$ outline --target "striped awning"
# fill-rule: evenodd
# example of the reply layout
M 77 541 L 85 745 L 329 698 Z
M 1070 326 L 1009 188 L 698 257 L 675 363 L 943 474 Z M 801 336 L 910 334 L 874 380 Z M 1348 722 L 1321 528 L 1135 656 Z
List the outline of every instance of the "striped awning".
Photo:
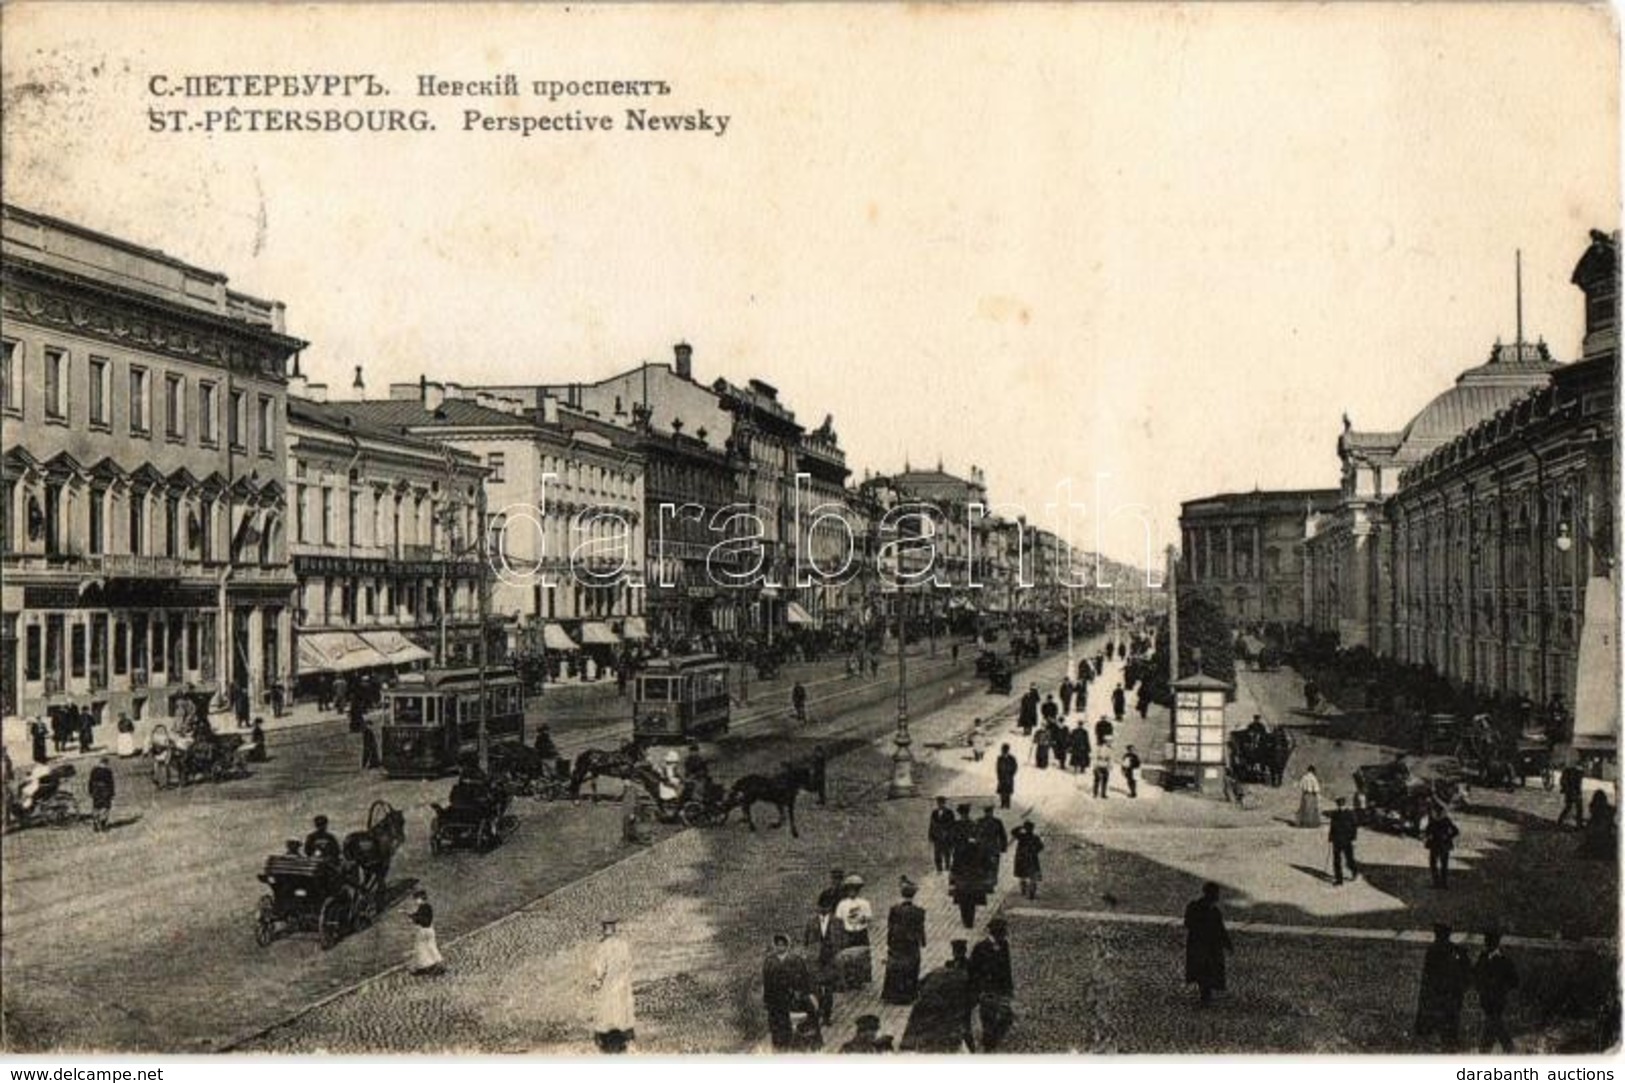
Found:
M 796 602 L 791 601 L 786 603 L 786 618 L 788 623 L 803 625 L 812 625 L 816 623 L 813 617 L 806 609 Z
M 389 660 L 359 635 L 351 632 L 302 633 L 297 640 L 297 651 L 300 673 L 329 672 L 346 672 L 359 669 L 389 665 Z
M 364 633 L 361 637 L 387 660 L 389 664 L 397 666 L 409 665 L 430 659 L 433 655 L 397 631 L 384 630 Z
M 645 620 L 641 617 L 628 617 L 623 623 L 621 635 L 625 638 L 639 640 L 648 638 Z
M 604 622 L 584 622 L 580 633 L 582 643 L 586 645 L 595 645 L 614 646 L 619 644 L 620 640 L 610 628 Z
M 572 652 L 580 650 L 579 646 L 560 625 L 553 623 L 545 623 L 543 630 L 543 640 L 545 648 L 551 651 Z

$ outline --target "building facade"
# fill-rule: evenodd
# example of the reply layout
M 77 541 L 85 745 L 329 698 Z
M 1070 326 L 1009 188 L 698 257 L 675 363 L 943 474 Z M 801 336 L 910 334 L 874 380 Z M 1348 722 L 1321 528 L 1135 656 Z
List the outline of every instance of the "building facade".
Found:
M 3 427 L 3 604 L 0 608 L 0 708 L 7 714 L 34 715 L 69 705 L 90 706 L 100 717 L 169 715 L 171 697 L 182 689 L 222 692 L 234 682 L 260 703 L 270 683 L 291 678 L 294 574 L 289 562 L 286 516 L 285 370 L 304 342 L 285 334 L 283 305 L 229 290 L 226 276 L 73 224 L 8 206 L 3 208 L 3 351 L 0 355 L 0 423 Z
M 798 448 L 794 531 L 798 534 L 798 572 L 793 607 L 786 610 L 793 619 L 804 619 L 817 626 L 833 628 L 851 623 L 854 610 L 862 611 L 862 591 L 857 572 L 862 553 L 858 522 L 853 513 L 846 483 L 850 473 L 831 416 L 826 416 L 820 427 L 805 433 Z
M 1182 558 L 1179 573 L 1181 587 L 1205 591 L 1237 623 L 1265 622 L 1306 623 L 1304 531 L 1307 517 L 1332 511 L 1340 499 L 1339 489 L 1260 491 L 1215 495 L 1181 503 Z
M 470 665 L 478 659 L 480 566 L 478 547 L 484 466 L 470 454 L 359 419 L 346 403 L 330 403 L 307 397 L 300 377 L 292 378 L 288 403 L 290 551 L 299 585 L 295 615 L 295 680 L 301 692 L 323 677 L 374 666 L 406 666 L 433 660 L 442 665 Z
M 794 519 L 794 487 L 799 451 L 804 431 L 792 412 L 779 401 L 777 389 L 756 378 L 741 386 L 720 378 L 711 387 L 732 420 L 727 447 L 741 504 L 755 517 L 750 563 L 760 568 L 760 586 L 740 589 L 745 602 L 745 631 L 770 638 L 786 625 L 799 558 Z

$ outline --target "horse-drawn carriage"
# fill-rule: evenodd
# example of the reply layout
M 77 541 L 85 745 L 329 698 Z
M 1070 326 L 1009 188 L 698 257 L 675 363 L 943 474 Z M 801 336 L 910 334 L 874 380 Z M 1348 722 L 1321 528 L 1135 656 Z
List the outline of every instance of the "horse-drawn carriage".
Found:
M 1294 747 L 1290 732 L 1284 727 L 1267 728 L 1261 723 L 1255 723 L 1231 733 L 1229 737 L 1230 768 L 1240 782 L 1263 784 L 1279 787 Z
M 775 827 L 788 822 L 793 838 L 798 836 L 794 812 L 798 792 L 814 790 L 813 772 L 804 765 L 784 764 L 775 775 L 746 775 L 725 788 L 704 774 L 684 781 L 669 779 L 647 761 L 642 746 L 634 739 L 615 751 L 592 749 L 584 751 L 576 759 L 571 776 L 571 794 L 578 797 L 583 786 L 591 783 L 595 792 L 598 777 L 614 777 L 638 785 L 648 797 L 660 822 L 699 826 L 717 826 L 726 822 L 733 809 L 740 808 L 751 831 L 756 829 L 750 809 L 757 802 L 773 804 L 780 815 Z
M 494 745 L 489 749 L 490 770 L 493 777 L 501 780 L 509 794 L 551 801 L 570 796 L 570 764 L 568 760 L 543 756 L 530 746 L 510 743 Z
M 171 733 L 161 722 L 153 728 L 148 744 L 153 784 L 160 789 L 187 785 L 200 780 L 219 782 L 248 776 L 247 753 L 243 736 L 235 733 L 221 734 L 202 724 L 197 724 L 189 740 Z
M 1357 794 L 1357 814 L 1361 825 L 1415 835 L 1420 835 L 1422 821 L 1429 815 L 1435 803 L 1448 808 L 1458 800 L 1462 793 L 1459 781 L 1446 777 L 1418 777 L 1401 758 L 1391 763 L 1361 766 L 1354 771 L 1354 778 Z
M 81 813 L 77 798 L 62 785 L 66 780 L 75 776 L 76 770 L 72 764 L 62 763 L 47 767 L 24 782 L 14 801 L 9 790 L 2 797 L 9 805 L 7 820 L 20 828 L 35 826 L 66 826 L 80 821 Z
M 472 848 L 483 852 L 494 848 L 517 827 L 517 818 L 508 813 L 511 797 L 502 781 L 465 776 L 452 786 L 446 807 L 431 802 L 434 815 L 430 837 L 431 852 L 437 855 L 447 849 Z
M 1013 667 L 1010 661 L 1003 657 L 995 655 L 987 667 L 986 674 L 989 681 L 989 694 L 1010 695 L 1013 691 Z
M 256 917 L 256 941 L 263 948 L 282 935 L 298 932 L 317 933 L 323 950 L 330 948 L 346 935 L 367 926 L 387 904 L 387 877 L 393 855 L 405 839 L 404 814 L 382 801 L 374 801 L 368 812 L 367 829 L 347 834 L 337 853 L 300 854 L 292 852 L 270 856 L 258 878 L 270 891 L 261 898 Z

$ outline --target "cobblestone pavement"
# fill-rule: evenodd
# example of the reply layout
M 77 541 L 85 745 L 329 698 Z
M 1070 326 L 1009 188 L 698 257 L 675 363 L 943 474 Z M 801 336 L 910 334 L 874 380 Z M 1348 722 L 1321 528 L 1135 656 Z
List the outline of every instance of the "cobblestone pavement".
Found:
M 269 734 L 270 761 L 245 780 L 155 793 L 140 762 L 120 764 L 113 832 L 96 836 L 86 827 L 16 832 L 3 839 L 5 936 L 0 941 L 4 1041 L 14 1048 L 207 1049 L 260 1027 L 397 963 L 406 947 L 402 919 L 391 917 L 323 952 L 312 937 L 283 939 L 262 950 L 253 943 L 254 912 L 263 889 L 255 880 L 266 854 L 280 851 L 282 838 L 303 835 L 314 813 L 326 813 L 341 832 L 360 826 L 373 799 L 382 798 L 407 812 L 408 840 L 390 875 L 395 896 L 421 882 L 439 902 L 443 937 L 472 930 L 624 857 L 619 810 L 613 803 L 521 803 L 519 830 L 493 854 L 456 853 L 432 859 L 426 849 L 432 801 L 443 801 L 449 782 L 391 781 L 359 772 L 358 738 L 338 722 Z M 735 732 L 712 748 L 722 777 L 761 768 L 824 739 L 835 750 L 888 727 L 894 682 L 883 671 L 879 680 L 841 682 L 838 698 L 815 686 L 812 724 L 795 731 L 776 708 L 739 716 Z M 962 687 L 970 665 L 953 671 L 945 649 L 937 660 L 910 664 L 921 702 L 934 703 Z M 590 726 L 559 735 L 565 753 L 583 747 L 597 732 Z M 617 717 L 603 723 L 605 738 L 624 736 L 628 725 Z

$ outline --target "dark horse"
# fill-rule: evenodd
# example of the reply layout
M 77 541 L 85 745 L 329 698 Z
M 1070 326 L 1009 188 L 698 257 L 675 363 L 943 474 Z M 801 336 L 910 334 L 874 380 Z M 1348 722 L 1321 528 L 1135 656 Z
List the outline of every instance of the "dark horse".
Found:
M 795 806 L 798 793 L 802 790 L 814 791 L 812 775 L 808 768 L 783 764 L 779 773 L 773 776 L 747 775 L 734 782 L 728 793 L 728 807 L 741 807 L 750 830 L 756 830 L 751 814 L 751 806 L 757 802 L 771 803 L 778 809 L 779 820 L 770 826 L 780 827 L 788 820 L 792 837 L 799 838 L 795 817 Z
M 588 749 L 578 755 L 571 771 L 569 790 L 571 798 L 578 797 L 582 785 L 588 781 L 604 776 L 636 781 L 643 783 L 645 773 L 650 771 L 638 742 L 634 738 L 616 751 Z
M 406 840 L 404 813 L 381 800 L 373 802 L 368 812 L 368 825 L 365 830 L 352 832 L 345 836 L 341 845 L 342 856 L 357 869 L 360 889 L 373 895 L 377 908 L 381 910 L 386 902 L 385 890 L 392 857 Z

